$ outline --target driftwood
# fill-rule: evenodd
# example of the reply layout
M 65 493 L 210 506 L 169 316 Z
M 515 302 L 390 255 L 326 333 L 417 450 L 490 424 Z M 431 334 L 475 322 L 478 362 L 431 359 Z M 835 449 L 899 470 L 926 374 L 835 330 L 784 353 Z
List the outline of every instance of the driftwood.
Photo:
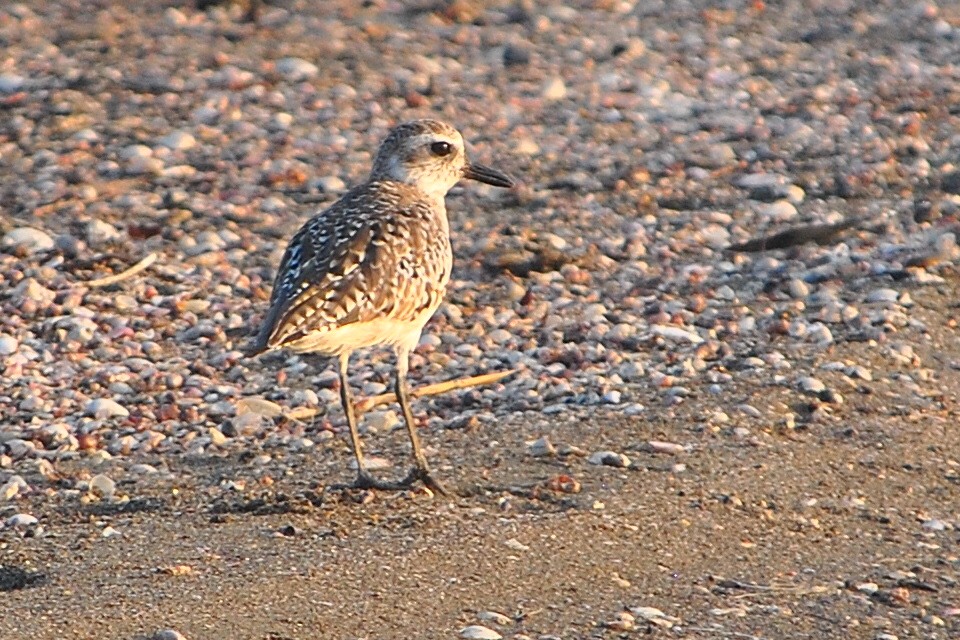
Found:
M 840 222 L 831 224 L 818 224 L 797 226 L 775 234 L 751 239 L 742 243 L 732 245 L 727 248 L 728 251 L 743 252 L 755 252 L 787 248 L 811 242 L 822 244 L 829 242 L 845 231 L 859 225 L 861 218 L 849 218 Z
M 107 286 L 131 277 L 151 266 L 158 258 L 157 253 L 150 253 L 137 263 L 122 272 L 108 276 L 86 282 L 86 285 L 93 288 Z
M 415 398 L 437 395 L 450 391 L 495 383 L 517 372 L 516 369 L 456 379 L 430 385 L 410 390 L 410 397 Z M 363 413 L 379 405 L 391 403 L 396 401 L 396 395 L 391 392 L 361 399 L 355 402 L 354 406 L 357 413 Z M 289 419 L 300 420 L 309 419 L 317 414 L 317 409 L 303 407 L 283 414 Z

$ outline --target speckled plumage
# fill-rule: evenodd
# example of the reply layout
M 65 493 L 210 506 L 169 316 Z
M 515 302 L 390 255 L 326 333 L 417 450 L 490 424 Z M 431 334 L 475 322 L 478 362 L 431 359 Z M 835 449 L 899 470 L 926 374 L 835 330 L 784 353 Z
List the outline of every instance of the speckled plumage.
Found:
M 335 333 L 352 325 L 384 321 L 419 324 L 421 328 L 440 304 L 450 273 L 452 258 L 444 201 L 428 202 L 416 187 L 390 181 L 373 181 L 354 188 L 331 207 L 304 225 L 291 241 L 281 263 L 268 314 L 258 340 L 258 348 L 285 348 L 295 351 L 317 352 L 327 355 L 341 355 L 344 351 L 393 341 L 385 340 L 366 340 L 338 341 Z
M 443 488 L 431 477 L 419 445 L 405 386 L 409 354 L 418 342 L 423 327 L 439 306 L 451 273 L 452 257 L 444 196 L 463 176 L 503 187 L 513 186 L 512 180 L 501 172 L 467 162 L 462 137 L 453 127 L 434 120 L 419 120 L 395 126 L 381 144 L 369 178 L 305 224 L 291 239 L 280 264 L 271 298 L 270 307 L 254 344 L 254 353 L 277 349 L 334 356 L 340 358 L 341 398 L 347 418 L 358 467 L 357 487 L 400 488 L 419 478 L 436 491 Z M 408 429 L 417 465 L 405 481 L 398 483 L 377 482 L 364 469 L 346 372 L 350 355 L 355 349 L 377 345 L 391 345 L 397 354 L 396 392 Z

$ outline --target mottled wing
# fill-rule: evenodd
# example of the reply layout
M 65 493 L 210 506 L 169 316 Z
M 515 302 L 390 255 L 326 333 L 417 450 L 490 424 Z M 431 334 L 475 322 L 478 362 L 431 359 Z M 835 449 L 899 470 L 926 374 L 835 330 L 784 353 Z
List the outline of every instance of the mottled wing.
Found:
M 435 264 L 449 250 L 448 239 L 437 227 L 432 209 L 420 202 L 400 207 L 395 199 L 350 207 L 350 202 L 338 203 L 309 222 L 294 236 L 284 255 L 271 299 L 271 306 L 257 341 L 256 350 L 261 351 L 294 343 L 310 333 L 327 331 L 353 323 L 382 318 L 411 320 L 426 307 L 438 303 L 448 274 L 448 267 L 436 268 Z

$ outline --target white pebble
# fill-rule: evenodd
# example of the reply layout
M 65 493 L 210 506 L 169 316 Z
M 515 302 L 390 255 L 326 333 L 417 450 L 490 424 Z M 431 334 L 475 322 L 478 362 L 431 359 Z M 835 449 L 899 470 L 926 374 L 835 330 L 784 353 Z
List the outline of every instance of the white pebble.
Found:
M 496 624 L 505 626 L 514 623 L 513 619 L 501 613 L 494 611 L 482 611 L 477 614 L 478 619 L 485 622 L 491 622 Z
M 86 414 L 98 419 L 104 419 L 112 417 L 129 417 L 129 411 L 114 400 L 106 398 L 99 398 L 91 401 L 87 404 L 85 410 Z
M 6 356 L 14 354 L 18 350 L 19 346 L 17 339 L 7 334 L 0 334 L 0 356 Z
M 314 64 L 302 58 L 290 57 L 277 60 L 276 69 L 286 80 L 295 82 L 305 80 L 316 76 L 319 71 L 318 67 Z
M 187 131 L 174 131 L 160 138 L 157 142 L 161 145 L 170 149 L 177 150 L 187 150 L 195 147 L 197 143 L 195 137 Z
M 6 520 L 6 527 L 27 527 L 35 525 L 38 523 L 38 519 L 32 515 L 24 513 L 19 513 L 12 516 Z
M 113 498 L 116 490 L 116 484 L 111 478 L 104 474 L 98 474 L 91 478 L 89 485 L 91 492 L 105 499 L 109 500 Z
M 470 625 L 460 630 L 459 635 L 466 640 L 501 640 L 502 635 L 495 631 L 487 627 L 480 625 Z
M 527 449 L 529 454 L 534 457 L 541 457 L 552 456 L 557 452 L 555 447 L 547 436 L 543 436 L 535 440 L 526 442 Z
M 803 392 L 815 394 L 822 392 L 826 389 L 826 385 L 817 379 L 809 376 L 803 376 L 797 382 L 798 386 Z
M 104 244 L 114 241 L 120 237 L 120 232 L 112 225 L 104 221 L 95 219 L 87 223 L 86 230 L 87 241 L 93 246 Z
M 3 248 L 22 248 L 31 253 L 46 251 L 53 249 L 55 245 L 53 238 L 44 231 L 30 227 L 21 227 L 12 230 L 5 235 L 0 243 Z
M 705 341 L 699 335 L 693 332 L 685 330 L 679 327 L 667 325 L 652 325 L 650 328 L 654 334 L 668 339 L 679 341 L 686 341 L 692 344 L 699 344 Z
M 546 82 L 543 87 L 541 95 L 547 100 L 554 101 L 563 99 L 567 94 L 567 89 L 562 78 L 554 77 Z

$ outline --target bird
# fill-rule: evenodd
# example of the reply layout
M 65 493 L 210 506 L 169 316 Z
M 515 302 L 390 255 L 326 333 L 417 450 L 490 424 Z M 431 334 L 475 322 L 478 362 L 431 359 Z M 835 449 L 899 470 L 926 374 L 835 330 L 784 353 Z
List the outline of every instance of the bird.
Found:
M 337 358 L 340 384 L 340 399 L 347 423 L 358 475 L 350 487 L 361 489 L 403 490 L 419 481 L 437 494 L 448 494 L 442 483 L 434 477 L 421 446 L 411 408 L 407 379 L 410 353 L 418 345 L 424 326 L 440 306 L 451 274 L 453 260 L 445 196 L 463 177 L 506 189 L 517 184 L 506 172 L 468 161 L 463 136 L 451 125 L 432 119 L 419 119 L 395 125 L 380 144 L 367 180 L 349 190 L 336 202 L 307 221 L 291 238 L 278 267 L 268 309 L 249 355 L 279 350 Z M 397 482 L 377 478 L 366 470 L 348 376 L 349 359 L 356 350 L 376 346 L 391 347 L 396 357 L 394 389 L 408 432 L 414 464 L 407 476 Z

